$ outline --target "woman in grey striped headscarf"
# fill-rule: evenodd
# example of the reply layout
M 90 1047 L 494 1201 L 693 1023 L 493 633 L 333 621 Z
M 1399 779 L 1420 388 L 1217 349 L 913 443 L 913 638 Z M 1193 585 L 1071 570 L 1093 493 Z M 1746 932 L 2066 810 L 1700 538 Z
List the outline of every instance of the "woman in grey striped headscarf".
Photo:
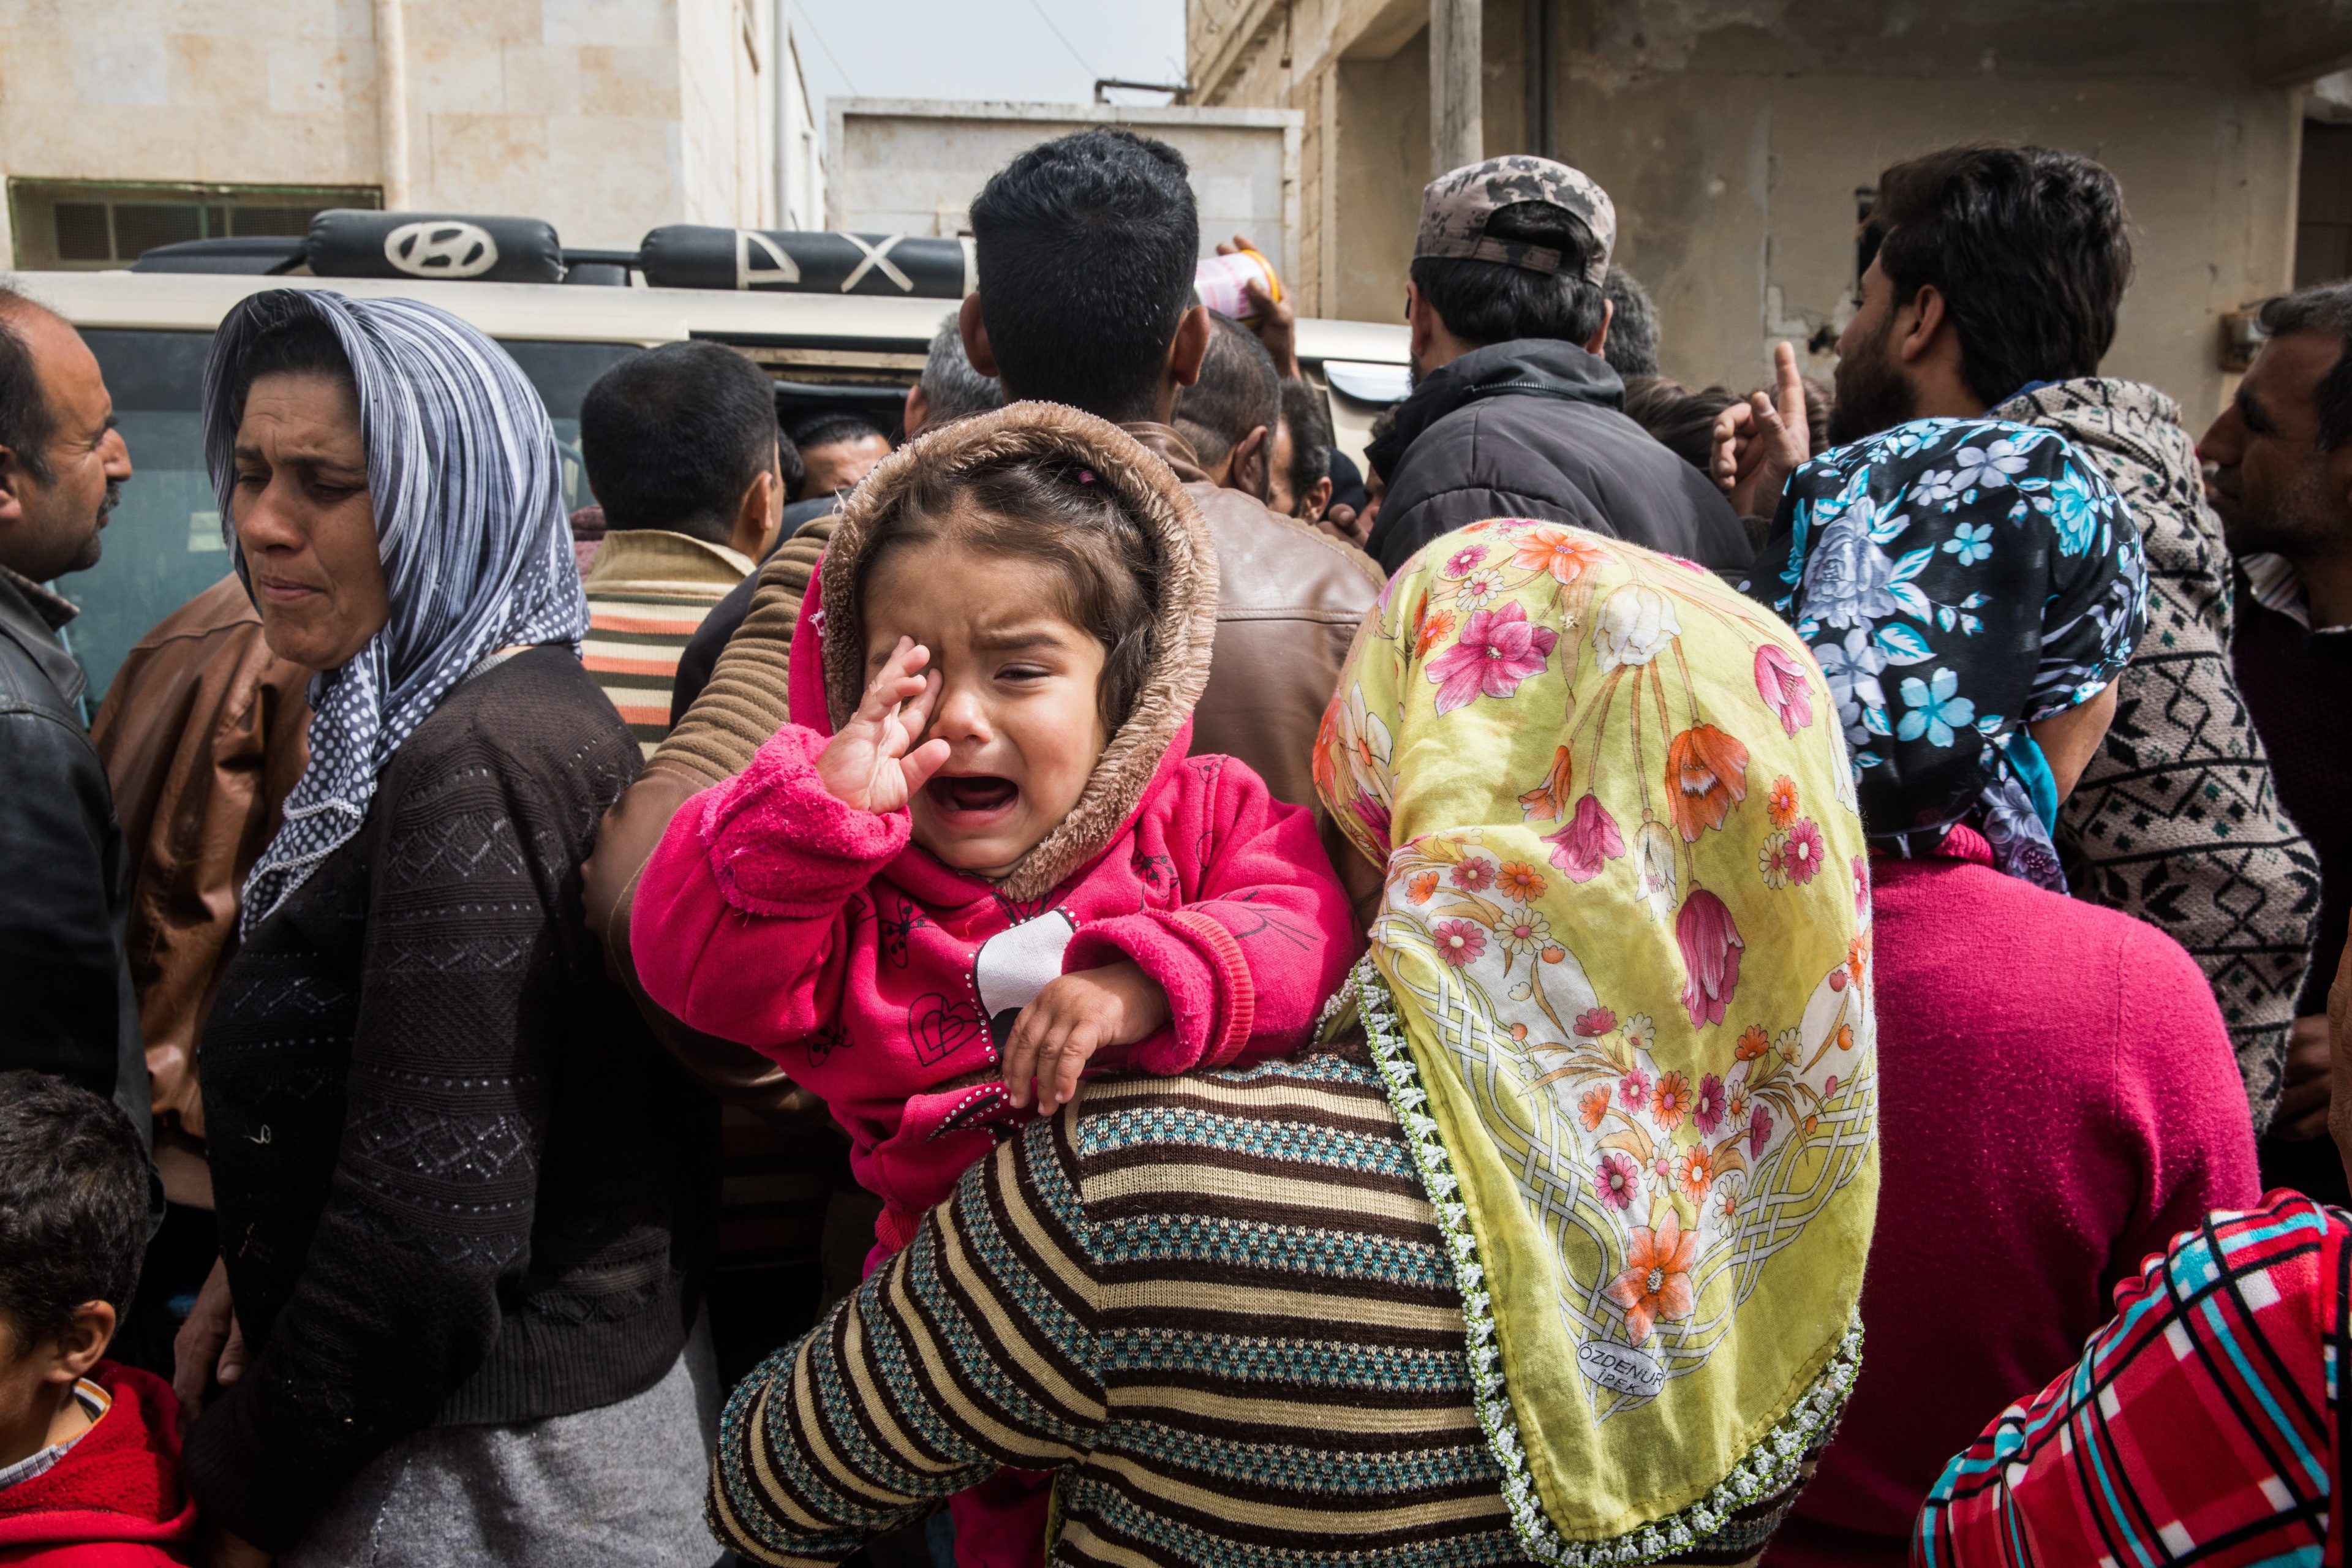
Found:
M 221 325 L 205 380 L 205 447 L 233 552 L 274 652 L 313 669 L 310 764 L 245 887 L 241 944 L 205 1028 L 200 1065 L 223 1258 L 181 1337 L 178 1388 L 193 1412 L 184 1473 L 212 1531 L 215 1563 L 709 1562 L 700 1503 L 716 1387 L 697 1316 L 716 1115 L 654 1044 L 578 919 L 578 878 L 596 820 L 638 769 L 640 751 L 578 659 L 587 614 L 561 504 L 553 431 L 535 392 L 506 353 L 475 329 L 425 304 L 284 289 L 244 300 Z
M 306 318 L 327 326 L 348 358 L 367 442 L 366 474 L 386 615 L 380 624 L 327 616 L 316 593 L 276 592 L 267 567 L 259 583 L 234 528 L 226 530 L 236 568 L 261 605 L 275 652 L 322 669 L 311 688 L 310 763 L 285 803 L 283 825 L 248 876 L 240 921 L 246 933 L 274 911 L 322 858 L 358 832 L 381 773 L 419 722 L 480 662 L 509 646 L 560 642 L 577 653 L 588 616 L 564 514 L 551 426 L 538 395 L 509 357 L 478 331 L 433 307 L 404 300 L 361 300 L 288 290 L 251 300 L 224 323 L 205 372 L 205 452 L 225 519 L 234 518 L 238 479 L 229 405 L 257 376 L 251 351 L 296 341 L 284 328 Z M 332 645 L 364 629 L 370 633 L 352 654 Z M 298 621 L 295 647 L 279 647 Z

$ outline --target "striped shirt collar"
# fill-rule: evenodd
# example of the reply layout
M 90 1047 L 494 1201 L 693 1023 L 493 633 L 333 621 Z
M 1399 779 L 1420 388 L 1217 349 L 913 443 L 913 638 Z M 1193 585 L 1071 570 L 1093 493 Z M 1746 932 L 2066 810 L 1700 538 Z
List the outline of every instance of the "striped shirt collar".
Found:
M 2264 552 L 2242 556 L 2239 562 L 2253 598 L 2264 607 L 2286 616 L 2309 630 L 2309 616 L 2305 590 L 2292 563 L 2281 555 Z
M 0 1468 L 0 1492 L 47 1472 L 69 1451 L 77 1438 L 47 1446 L 15 1464 Z M 100 1385 L 86 1378 L 77 1379 L 71 1395 L 81 1406 L 92 1427 L 110 1408 L 110 1397 Z M 79 1436 L 88 1436 L 89 1426 Z
M 2239 563 L 2254 599 L 2264 607 L 2287 616 L 2308 631 L 2326 633 L 2352 632 L 2352 624 L 2313 627 L 2307 596 L 2296 568 L 2286 558 L 2273 553 L 2254 553 L 2241 557 Z

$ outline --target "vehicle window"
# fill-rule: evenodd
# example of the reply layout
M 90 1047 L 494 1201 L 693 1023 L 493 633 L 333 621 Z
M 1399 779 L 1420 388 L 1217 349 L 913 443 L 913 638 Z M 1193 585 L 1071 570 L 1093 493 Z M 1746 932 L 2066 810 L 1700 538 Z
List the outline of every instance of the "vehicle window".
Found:
M 200 395 L 203 369 L 213 340 L 210 332 L 92 329 L 82 333 L 98 360 L 115 404 L 135 471 L 105 532 L 101 563 L 52 584 L 83 610 L 66 630 L 68 643 L 89 676 L 91 712 L 131 648 L 164 616 L 229 572 L 231 564 L 202 449 Z M 546 401 L 562 454 L 566 510 L 591 500 L 578 450 L 578 406 L 589 384 L 607 367 L 638 351 L 634 346 L 518 341 L 504 344 Z
M 563 483 L 567 511 L 593 502 L 578 446 L 580 405 L 589 386 L 611 366 L 641 351 L 632 345 L 502 339 L 502 344 L 537 388 L 547 406 L 563 458 Z
M 89 676 L 91 712 L 130 648 L 166 615 L 226 574 L 231 566 L 202 451 L 199 388 L 213 334 L 197 331 L 85 330 L 82 335 L 100 364 L 135 470 L 103 534 L 103 554 L 97 568 L 58 579 L 52 584 L 82 611 L 63 635 Z

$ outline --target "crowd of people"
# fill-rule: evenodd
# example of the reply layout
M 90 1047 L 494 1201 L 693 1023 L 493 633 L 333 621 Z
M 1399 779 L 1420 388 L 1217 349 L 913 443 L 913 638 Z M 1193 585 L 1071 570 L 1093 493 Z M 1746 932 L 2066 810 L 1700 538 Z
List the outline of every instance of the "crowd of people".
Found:
M 1588 175 L 1535 156 L 1491 158 L 1428 185 L 1404 303 L 1414 381 L 1354 464 L 1271 289 L 1244 322 L 1194 300 L 1200 224 L 1182 158 L 1147 136 L 1095 129 L 1029 149 L 971 206 L 976 280 L 892 421 L 867 406 L 791 413 L 751 358 L 705 341 L 635 353 L 586 393 L 579 439 L 595 506 L 567 516 L 550 417 L 513 361 L 477 330 L 422 302 L 275 288 L 228 311 L 204 377 L 204 442 L 235 570 L 138 645 L 86 731 L 57 579 L 89 566 L 132 460 L 88 348 L 36 300 L 0 290 L 0 1562 L 59 1564 L 875 1564 L 2344 1563 L 2336 1487 L 2352 1424 L 2352 980 L 2343 981 L 2352 846 L 2332 822 L 2331 703 L 2352 662 L 2352 284 L 2271 300 L 2254 363 L 2200 439 L 2157 388 L 2099 375 L 2132 275 L 2123 192 L 2090 158 L 2004 143 L 1944 149 L 1885 172 L 1832 386 L 1783 346 L 1754 393 L 1665 379 L 1655 306 L 1613 258 L 1616 208 Z

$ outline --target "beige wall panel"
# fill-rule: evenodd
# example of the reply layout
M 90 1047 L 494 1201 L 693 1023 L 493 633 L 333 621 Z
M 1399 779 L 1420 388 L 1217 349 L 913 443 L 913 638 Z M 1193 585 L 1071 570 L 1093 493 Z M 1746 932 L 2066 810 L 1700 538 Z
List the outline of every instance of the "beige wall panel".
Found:
M 583 98 L 588 73 L 587 58 L 593 51 L 568 45 L 520 44 L 504 46 L 499 52 L 504 106 L 520 112 L 538 111 L 553 116 L 580 112 L 589 100 Z M 646 108 L 644 103 L 596 100 L 599 109 L 620 115 L 674 112 L 674 94 L 663 97 L 656 107 Z M 646 51 L 634 51 L 633 68 L 642 65 Z
M 1330 313 L 1345 319 L 1386 322 L 1402 320 L 1403 290 L 1429 156 L 1429 90 L 1426 39 L 1423 34 L 1382 60 L 1342 59 L 1338 66 L 1339 158 L 1336 182 L 1338 298 Z
M 2215 352 L 2218 315 L 2284 285 L 2291 190 L 2282 173 L 2291 161 L 2294 122 L 2285 89 L 2169 79 L 1894 79 L 1882 76 L 1789 79 L 1681 74 L 1609 92 L 1581 81 L 1563 109 L 1567 154 L 1610 190 L 1620 209 L 1620 260 L 1649 287 L 1661 310 L 1664 367 L 1682 380 L 1752 386 L 1766 374 L 1771 342 L 1843 325 L 1853 284 L 1854 193 L 1900 157 L 1969 136 L 2014 136 L 2084 153 L 2105 161 L 2124 184 L 2139 264 L 2107 371 L 2153 383 L 2180 400 L 2195 423 L 2217 412 L 2223 386 Z M 1812 369 L 1826 373 L 1831 359 L 1811 355 Z
M 423 42 L 491 44 L 542 42 L 542 5 L 548 14 L 559 14 L 573 4 L 573 0 L 404 0 L 405 34 L 413 58 Z
M 640 118 L 673 119 L 679 113 L 681 100 L 680 72 L 677 50 L 673 47 L 593 46 L 577 49 L 577 86 L 572 95 L 562 100 L 565 112 Z
M 256 51 L 252 41 L 218 34 L 176 33 L 165 36 L 172 105 L 238 112 L 252 109 L 257 95 L 253 68 Z M 313 47 L 322 42 L 345 45 L 359 56 L 360 69 L 372 113 L 373 98 L 372 39 L 285 39 L 286 45 Z M 3 85 L 0 95 L 12 96 Z
M 484 114 L 436 114 L 426 117 L 422 165 L 418 172 L 420 191 L 430 190 L 434 205 L 465 213 L 535 213 L 544 205 L 548 174 L 548 126 L 543 117 Z
M 671 0 L 548 0 L 541 40 L 551 44 L 616 46 L 664 44 L 675 47 L 677 38 L 676 7 Z
M 570 247 L 633 249 L 647 229 L 675 219 L 672 211 L 679 184 L 677 126 L 674 119 L 654 117 L 638 120 L 557 116 L 550 119 L 546 189 L 532 211 L 545 215 Z
M 530 112 L 538 106 L 509 103 L 506 93 L 502 47 L 486 47 L 481 40 L 430 37 L 410 31 L 406 40 L 407 94 L 411 115 L 492 115 Z

